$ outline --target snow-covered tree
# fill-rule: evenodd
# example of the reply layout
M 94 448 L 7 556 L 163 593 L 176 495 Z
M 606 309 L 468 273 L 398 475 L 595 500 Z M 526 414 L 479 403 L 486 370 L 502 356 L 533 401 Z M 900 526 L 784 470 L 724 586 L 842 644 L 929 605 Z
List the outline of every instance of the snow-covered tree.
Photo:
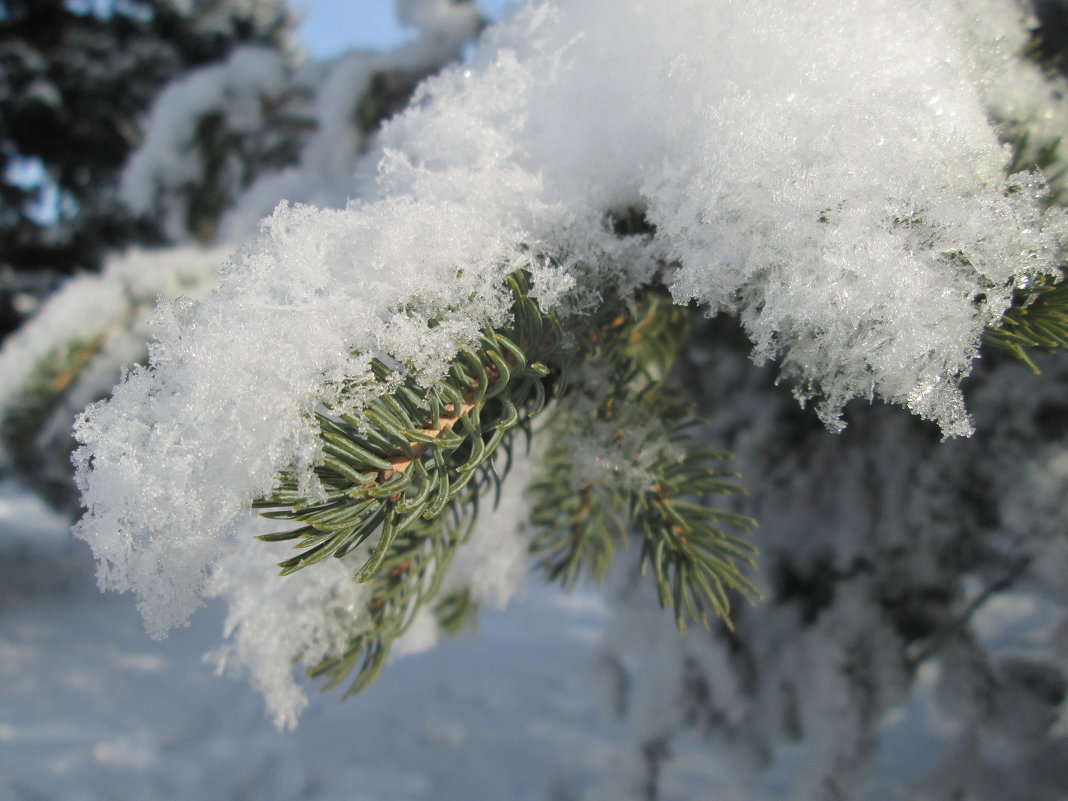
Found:
M 280 721 L 292 722 L 305 702 L 291 665 L 359 691 L 393 655 L 426 648 L 486 605 L 506 604 L 533 570 L 561 583 L 606 576 L 615 620 L 602 660 L 634 744 L 588 798 L 654 797 L 687 771 L 713 780 L 708 797 L 838 798 L 1036 798 L 1064 784 L 1066 492 L 1068 298 L 1060 282 L 1067 231 L 1059 141 L 1068 121 L 1064 89 L 1032 8 L 1012 0 L 805 0 L 797 2 L 527 2 L 482 35 L 469 57 L 420 82 L 408 105 L 370 136 L 416 82 L 455 56 L 480 25 L 473 8 L 440 0 L 401 3 L 421 37 L 398 52 L 297 69 L 273 52 L 245 51 L 169 87 L 156 103 L 146 142 L 123 171 L 122 192 L 134 209 L 162 220 L 172 239 L 241 243 L 210 295 L 160 303 L 147 361 L 77 419 L 77 470 L 85 513 L 75 532 L 93 546 L 103 587 L 134 592 L 152 635 L 184 623 L 207 595 L 224 598 L 231 612 L 218 663 L 246 673 Z M 36 377 L 57 343 L 78 341 L 60 295 L 3 358 Z M 933 756 L 889 787 L 869 784 L 880 743 L 906 721 Z
M 117 198 L 117 175 L 127 157 L 143 136 L 142 117 L 162 86 L 188 69 L 224 58 L 236 45 L 256 43 L 269 48 L 279 46 L 287 19 L 278 0 L 198 0 L 189 3 L 170 0 L 127 0 L 123 2 L 75 2 L 71 0 L 8 0 L 0 6 L 0 250 L 4 271 L 0 334 L 12 328 L 11 289 L 26 283 L 27 271 L 47 271 L 56 276 L 99 268 L 106 252 L 131 243 L 159 241 L 156 226 L 149 220 L 135 221 Z

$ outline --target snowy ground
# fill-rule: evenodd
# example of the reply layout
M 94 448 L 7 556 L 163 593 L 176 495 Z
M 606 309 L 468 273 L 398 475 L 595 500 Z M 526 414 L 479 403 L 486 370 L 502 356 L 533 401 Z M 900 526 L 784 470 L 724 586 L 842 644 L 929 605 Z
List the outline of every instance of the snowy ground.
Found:
M 67 523 L 11 484 L 0 484 L 0 801 L 500 801 L 622 801 L 641 797 L 642 760 L 631 723 L 610 713 L 609 671 L 596 669 L 609 610 L 595 591 L 565 595 L 534 582 L 526 598 L 503 611 L 483 614 L 478 633 L 396 661 L 365 694 L 341 704 L 337 694 L 315 694 L 294 732 L 279 732 L 265 714 L 260 697 L 245 684 L 216 676 L 201 656 L 219 644 L 223 609 L 211 605 L 163 642 L 148 638 L 130 596 L 98 593 L 87 546 L 67 534 Z M 953 798 L 954 776 L 969 775 L 974 799 L 1068 798 L 1067 742 L 1062 731 L 1037 750 L 1018 730 L 982 740 L 999 751 L 984 756 L 954 753 L 962 725 L 939 714 L 933 698 L 938 676 L 933 664 L 920 673 L 909 702 L 885 718 L 872 779 L 857 799 L 876 801 Z M 779 749 L 761 772 L 691 736 L 675 737 L 660 773 L 660 801 L 750 801 L 791 798 L 794 782 L 812 745 L 804 741 Z M 984 611 L 987 640 L 1012 635 L 1005 649 L 1021 651 L 1025 633 L 1049 630 L 1041 610 L 1007 596 Z M 1010 796 L 975 791 L 985 782 L 1018 789 Z
M 66 535 L 66 524 L 8 485 L 0 493 L 0 797 L 0 801 L 173 801 L 214 799 L 387 801 L 568 798 L 605 769 L 613 750 L 613 726 L 590 682 L 594 651 L 606 612 L 596 595 L 565 596 L 539 586 L 505 612 L 484 614 L 476 638 L 466 636 L 392 665 L 369 691 L 340 705 L 337 694 L 314 696 L 295 733 L 280 733 L 265 716 L 260 698 L 243 683 L 215 676 L 200 656 L 219 644 L 223 610 L 214 607 L 199 611 L 191 626 L 158 643 L 148 638 L 130 597 L 97 592 L 88 547 Z

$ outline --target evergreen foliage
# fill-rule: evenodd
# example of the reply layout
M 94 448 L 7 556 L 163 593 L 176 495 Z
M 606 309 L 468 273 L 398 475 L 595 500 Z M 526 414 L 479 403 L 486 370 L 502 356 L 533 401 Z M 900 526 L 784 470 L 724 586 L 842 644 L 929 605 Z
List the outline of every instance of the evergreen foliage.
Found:
M 985 333 L 984 341 L 988 344 L 1007 351 L 1022 361 L 1036 374 L 1041 372 L 1027 351 L 1032 350 L 1048 354 L 1068 346 L 1068 285 L 1052 276 L 1039 276 L 1017 292 L 1012 306 L 1006 313 L 997 327 L 989 328 Z
M 676 354 L 686 341 L 688 312 L 654 289 L 635 299 L 611 298 L 595 313 L 562 321 L 542 311 L 530 294 L 529 275 L 521 269 L 507 278 L 512 295 L 512 324 L 500 329 L 487 324 L 476 347 L 461 347 L 445 378 L 425 389 L 403 368 L 374 359 L 371 366 L 382 395 L 356 417 L 327 408 L 317 416 L 324 457 L 313 488 L 296 473 L 284 473 L 272 495 L 256 503 L 265 518 L 293 521 L 299 527 L 259 537 L 267 541 L 295 541 L 299 554 L 278 564 L 283 576 L 325 559 L 347 557 L 378 534 L 373 549 L 361 551 L 354 580 L 371 586 L 367 612 L 344 653 L 311 668 L 311 675 L 326 677 L 330 688 L 356 669 L 350 694 L 366 687 L 379 672 L 396 637 L 405 631 L 424 604 L 433 603 L 449 562 L 469 536 L 482 497 L 498 490 L 510 464 L 516 430 L 530 436 L 534 418 L 553 400 L 551 419 L 537 435 L 552 440 L 544 474 L 534 487 L 532 550 L 547 578 L 571 585 L 581 576 L 603 578 L 618 540 L 624 543 L 632 530 L 641 540 L 641 564 L 652 571 L 663 607 L 671 604 L 680 631 L 690 619 L 710 625 L 709 610 L 729 624 L 730 592 L 753 598 L 758 594 L 738 563 L 752 565 L 753 546 L 739 535 L 754 524 L 744 516 L 695 503 L 690 499 L 740 491 L 730 475 L 709 466 L 727 457 L 691 435 L 686 406 L 671 400 L 665 382 Z M 446 630 L 457 631 L 470 616 L 468 598 L 449 596 L 435 609 Z M 492 459 L 499 449 L 506 455 L 502 466 Z
M 51 418 L 63 405 L 68 393 L 76 383 L 80 374 L 100 351 L 104 336 L 98 336 L 86 341 L 73 341 L 56 346 L 39 362 L 22 387 L 17 403 L 0 416 L 0 444 L 10 455 L 13 463 L 23 481 L 33 486 L 45 499 L 59 507 L 72 504 L 75 499 L 69 471 L 66 467 L 74 443 L 68 432 L 56 442 L 49 442 L 47 449 L 37 439 L 47 427 Z

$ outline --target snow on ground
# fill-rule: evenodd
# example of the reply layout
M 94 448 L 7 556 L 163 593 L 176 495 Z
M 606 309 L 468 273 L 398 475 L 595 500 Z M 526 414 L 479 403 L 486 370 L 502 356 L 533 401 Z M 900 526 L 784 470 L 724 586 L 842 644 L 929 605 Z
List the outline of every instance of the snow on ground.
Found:
M 581 592 L 568 596 L 535 583 L 525 601 L 482 616 L 477 637 L 463 636 L 425 653 L 399 660 L 364 694 L 340 704 L 339 693 L 314 693 L 296 732 L 279 732 L 265 714 L 261 698 L 246 683 L 217 677 L 201 656 L 218 644 L 224 609 L 211 605 L 163 641 L 149 639 L 131 596 L 98 592 L 88 547 L 68 536 L 66 523 L 9 484 L 0 487 L 0 793 L 0 801 L 275 801 L 458 801 L 571 797 L 605 769 L 619 739 L 595 689 L 591 665 L 606 612 L 597 594 Z
M 88 547 L 70 536 L 66 522 L 12 483 L 0 484 L 0 801 L 614 801 L 641 799 L 643 723 L 612 715 L 613 675 L 599 660 L 609 612 L 598 591 L 567 594 L 531 581 L 528 596 L 500 612 L 484 612 L 478 632 L 398 660 L 364 694 L 340 704 L 338 693 L 314 693 L 295 731 L 279 731 L 265 711 L 262 699 L 247 683 L 217 676 L 202 656 L 217 646 L 225 612 L 221 603 L 208 606 L 162 641 L 149 639 L 131 596 L 98 592 Z M 940 713 L 938 661 L 924 667 L 904 704 L 888 713 L 880 730 L 874 774 L 854 801 L 945 801 L 954 776 L 968 774 L 972 790 L 985 781 L 1011 787 L 1012 751 L 1028 741 L 982 737 L 1005 754 L 956 752 L 963 722 Z M 672 801 L 777 801 L 788 796 L 804 766 L 808 740 L 777 747 L 765 767 L 740 763 L 736 752 L 680 731 L 661 766 L 659 798 Z M 1003 652 L 1048 651 L 1050 616 L 1024 597 L 1009 594 L 987 605 L 975 622 L 981 638 Z M 1065 734 L 1052 732 L 1046 749 L 1018 778 L 1021 799 L 1033 779 L 1055 799 L 1064 770 Z M 922 776 L 927 794 L 912 793 Z

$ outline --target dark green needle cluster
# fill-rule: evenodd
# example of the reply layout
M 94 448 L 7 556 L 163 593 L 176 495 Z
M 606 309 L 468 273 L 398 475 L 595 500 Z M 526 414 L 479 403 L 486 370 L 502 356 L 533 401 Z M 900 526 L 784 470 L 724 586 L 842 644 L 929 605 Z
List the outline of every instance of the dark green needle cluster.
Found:
M 1051 353 L 1068 346 L 1068 285 L 1064 281 L 1058 282 L 1054 276 L 1040 276 L 1031 281 L 1027 287 L 1017 292 L 1013 304 L 996 327 L 989 327 L 983 336 L 986 343 L 1007 351 L 1022 361 L 1036 374 L 1040 372 L 1037 366 L 1028 354 L 1028 350 Z
M 437 597 L 448 566 L 472 531 L 481 498 L 499 497 L 500 482 L 510 466 L 515 431 L 531 436 L 531 420 L 552 401 L 553 413 L 536 434 L 549 442 L 543 472 L 532 488 L 531 549 L 548 579 L 570 584 L 580 576 L 603 577 L 617 544 L 633 533 L 641 539 L 641 564 L 654 575 L 663 604 L 672 603 L 680 629 L 688 618 L 709 624 L 708 609 L 725 619 L 730 609 L 728 590 L 752 597 L 756 592 L 738 564 L 751 564 L 752 546 L 739 536 L 753 525 L 747 517 L 701 505 L 702 496 L 737 492 L 739 487 L 713 464 L 725 457 L 694 438 L 687 411 L 664 386 L 673 361 L 688 337 L 690 310 L 676 306 L 662 290 L 649 289 L 638 296 L 608 295 L 597 313 L 560 320 L 531 299 L 528 273 L 519 270 L 507 278 L 512 297 L 511 323 L 501 328 L 486 324 L 476 345 L 460 348 L 443 379 L 425 388 L 401 366 L 372 359 L 373 379 L 388 390 L 354 415 L 324 406 L 316 415 L 324 456 L 316 471 L 318 493 L 308 493 L 296 472 L 283 473 L 273 494 L 256 504 L 267 518 L 293 523 L 286 531 L 260 536 L 267 541 L 292 541 L 298 553 L 278 565 L 286 575 L 327 558 L 354 558 L 353 578 L 369 587 L 367 608 L 353 619 L 346 648 L 309 669 L 333 687 L 355 671 L 350 692 L 358 692 L 378 675 L 393 643 L 421 608 L 430 608 L 446 631 L 459 631 L 477 610 L 477 601 L 464 590 Z M 611 473 L 582 475 L 580 452 L 593 444 L 593 432 L 605 430 L 623 443 L 619 458 L 641 460 L 647 481 L 624 483 Z
M 397 537 L 423 521 L 433 520 L 462 496 L 468 484 L 498 480 L 490 466 L 493 456 L 514 428 L 523 427 L 545 406 L 552 380 L 550 367 L 536 359 L 558 353 L 561 333 L 554 317 L 542 315 L 529 295 L 525 276 L 519 272 L 508 279 L 513 292 L 514 325 L 510 330 L 496 331 L 487 325 L 476 348 L 461 348 L 445 379 L 424 390 L 411 376 L 401 375 L 378 358 L 371 361 L 375 379 L 385 385 L 401 380 L 396 391 L 378 398 L 356 416 L 326 412 L 316 414 L 325 458 L 315 472 L 325 495 L 309 499 L 300 492 L 298 475 L 284 473 L 274 493 L 255 505 L 280 508 L 262 513 L 267 518 L 293 521 L 300 527 L 260 537 L 267 541 L 294 540 L 301 553 L 279 564 L 285 575 L 331 556 L 342 559 L 380 531 L 376 545 L 354 577 L 362 583 L 378 570 Z

